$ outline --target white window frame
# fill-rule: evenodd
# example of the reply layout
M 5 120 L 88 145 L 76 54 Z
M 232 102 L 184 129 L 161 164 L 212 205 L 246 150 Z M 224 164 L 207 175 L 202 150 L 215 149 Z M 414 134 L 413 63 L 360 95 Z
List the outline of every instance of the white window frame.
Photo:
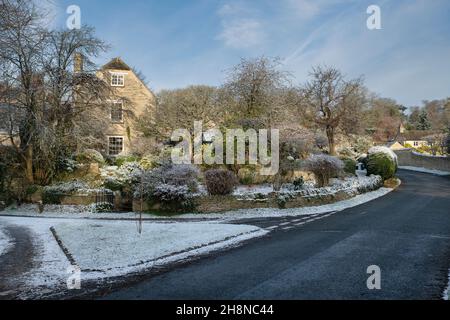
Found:
M 125 85 L 125 76 L 127 73 L 114 72 L 110 72 L 111 78 L 111 86 L 114 87 L 124 87 Z M 122 78 L 122 83 L 119 83 L 119 81 L 116 83 L 114 83 L 115 78 L 113 77 L 119 77 L 119 79 Z
M 113 156 L 120 156 L 124 151 L 124 147 L 125 140 L 124 136 L 109 136 L 107 137 L 108 141 L 108 155 Z M 122 149 L 119 153 L 115 154 L 111 154 L 110 149 L 111 151 L 110 147 L 111 141 L 109 140 L 113 138 L 120 139 L 122 139 Z
M 119 124 L 124 123 L 124 102 L 121 100 L 111 100 L 113 101 L 109 101 L 110 107 L 110 119 L 112 123 L 116 123 Z M 120 104 L 121 106 L 122 111 L 121 116 L 121 120 L 117 121 L 113 120 L 112 114 L 113 110 L 113 106 L 116 104 Z

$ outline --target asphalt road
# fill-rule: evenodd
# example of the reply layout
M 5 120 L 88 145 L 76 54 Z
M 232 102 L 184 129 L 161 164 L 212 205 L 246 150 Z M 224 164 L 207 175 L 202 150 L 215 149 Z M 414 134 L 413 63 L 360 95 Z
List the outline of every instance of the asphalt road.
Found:
M 105 299 L 440 299 L 447 284 L 450 265 L 450 178 L 406 171 L 402 171 L 398 173 L 403 182 L 399 189 L 382 198 L 290 230 L 278 230 L 263 238 L 251 242 L 240 248 L 229 251 L 217 256 L 206 258 L 107 294 Z M 367 289 L 367 267 L 377 265 L 381 270 L 381 290 L 371 290 Z
M 17 293 L 17 289 L 20 284 L 16 282 L 17 277 L 23 274 L 31 269 L 34 263 L 32 258 L 35 254 L 35 248 L 33 244 L 31 232 L 29 229 L 18 226 L 8 226 L 4 229 L 12 239 L 13 247 L 6 253 L 0 256 L 0 300 L 13 299 Z

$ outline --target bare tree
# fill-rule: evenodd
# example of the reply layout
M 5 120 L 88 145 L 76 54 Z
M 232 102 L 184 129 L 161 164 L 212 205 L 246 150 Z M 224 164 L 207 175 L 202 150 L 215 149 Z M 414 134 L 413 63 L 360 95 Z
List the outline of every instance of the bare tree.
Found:
M 301 91 L 302 102 L 301 107 L 302 114 L 307 125 L 314 125 L 325 130 L 329 144 L 329 152 L 332 156 L 336 154 L 336 143 L 335 138 L 337 130 L 345 128 L 346 120 L 351 119 L 356 116 L 359 111 L 359 100 L 357 97 L 361 95 L 362 85 L 362 79 L 346 80 L 340 71 L 332 67 L 320 67 L 314 67 L 310 74 L 311 80 L 305 84 Z
M 214 87 L 198 85 L 200 86 L 191 86 L 183 89 L 169 90 L 162 90 L 157 96 L 157 105 L 154 113 L 148 113 L 140 120 L 140 129 L 147 135 L 166 139 L 170 137 L 173 131 L 180 128 L 189 130 L 193 132 L 194 121 L 202 121 L 205 129 L 216 127 L 220 127 L 223 117 L 220 109 L 218 105 L 218 90 Z
M 85 110 L 104 105 L 107 87 L 103 81 L 98 79 L 92 71 L 94 66 L 89 58 L 97 55 L 106 48 L 103 42 L 95 38 L 92 29 L 84 27 L 80 30 L 64 31 L 50 31 L 42 28 L 43 14 L 33 1 L 15 0 L 0 0 L 0 66 L 4 87 L 8 93 L 3 98 L 10 111 L 9 117 L 10 125 L 10 141 L 23 161 L 27 180 L 33 184 L 36 173 L 46 180 L 54 173 L 58 156 L 62 155 L 68 148 L 76 147 L 77 141 L 86 140 L 75 133 L 81 133 L 81 128 L 89 124 L 85 117 Z M 83 72 L 73 72 L 76 54 L 84 55 L 86 68 Z
M 280 65 L 279 59 L 271 59 L 264 57 L 260 57 L 255 59 L 242 59 L 240 63 L 228 71 L 228 76 L 223 88 L 229 98 L 229 104 L 230 114 L 232 115 L 231 119 L 254 118 L 263 118 L 270 121 L 271 119 L 270 115 L 274 113 L 274 108 L 280 101 L 280 91 L 288 87 L 290 75 L 286 72 L 279 69 Z

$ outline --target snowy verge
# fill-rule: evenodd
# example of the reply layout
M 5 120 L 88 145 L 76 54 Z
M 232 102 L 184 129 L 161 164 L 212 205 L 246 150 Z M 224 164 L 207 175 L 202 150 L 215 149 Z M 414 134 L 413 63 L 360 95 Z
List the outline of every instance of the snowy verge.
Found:
M 354 207 L 379 198 L 393 191 L 394 189 L 384 187 L 377 190 L 358 195 L 349 199 L 329 204 L 318 206 L 285 209 L 267 208 L 245 209 L 220 213 L 208 214 L 188 214 L 175 217 L 178 219 L 190 219 L 194 218 L 213 219 L 218 219 L 222 221 L 230 221 L 243 219 L 258 218 L 290 217 L 308 215 L 339 211 Z
M 13 244 L 10 238 L 6 233 L 5 230 L 4 232 L 0 226 L 0 256 L 7 253 L 12 246 Z
M 449 280 L 447 288 L 444 292 L 443 296 L 443 300 L 447 301 L 450 300 L 449 298 L 450 294 L 450 271 L 449 269 L 449 273 L 448 280 Z
M 226 225 L 214 223 L 174 223 L 144 222 L 142 236 L 138 235 L 136 221 L 97 221 L 77 219 L 48 219 L 13 217 L 0 217 L 0 225 L 17 225 L 26 227 L 33 231 L 33 242 L 36 247 L 36 253 L 33 263 L 33 268 L 15 280 L 18 284 L 19 299 L 37 299 L 61 294 L 68 290 L 66 285 L 71 269 L 71 263 L 52 233 L 50 228 L 54 226 L 58 239 L 62 241 L 62 245 L 79 266 L 83 270 L 81 274 L 81 287 L 85 282 L 94 281 L 114 281 L 115 277 L 126 276 L 150 271 L 154 268 L 162 268 L 170 264 L 188 261 L 216 251 L 224 250 L 242 245 L 244 241 L 264 236 L 269 232 L 255 226 L 237 225 Z
M 140 265 L 177 254 L 186 252 L 233 238 L 261 231 L 258 227 L 252 226 L 185 222 L 187 223 L 170 223 L 164 224 L 144 223 L 142 234 L 138 234 L 136 223 L 121 221 L 95 223 L 83 221 L 74 223 L 62 223 L 55 226 L 56 233 L 79 267 L 83 270 L 114 272 L 114 269 L 121 269 Z
M 403 166 L 400 166 L 399 169 L 400 169 L 419 172 L 424 173 L 428 173 L 441 176 L 446 176 L 450 175 L 450 172 L 437 170 L 424 168 L 422 167 Z

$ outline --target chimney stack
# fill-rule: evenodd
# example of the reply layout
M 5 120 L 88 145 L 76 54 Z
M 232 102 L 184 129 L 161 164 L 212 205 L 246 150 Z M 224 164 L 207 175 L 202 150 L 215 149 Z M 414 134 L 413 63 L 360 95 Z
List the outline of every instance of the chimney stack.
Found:
M 75 53 L 74 58 L 74 72 L 77 73 L 82 73 L 84 71 L 83 68 L 83 55 L 80 53 Z

